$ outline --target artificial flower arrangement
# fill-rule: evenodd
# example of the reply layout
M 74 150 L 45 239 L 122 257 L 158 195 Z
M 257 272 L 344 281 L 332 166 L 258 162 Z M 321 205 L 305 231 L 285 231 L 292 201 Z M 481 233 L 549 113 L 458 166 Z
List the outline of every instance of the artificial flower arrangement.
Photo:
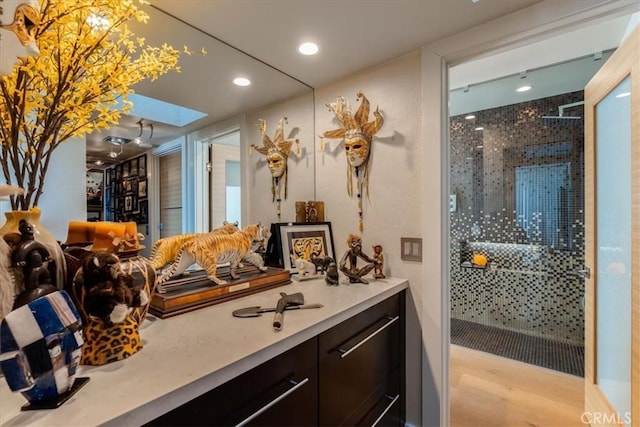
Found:
M 24 193 L 11 196 L 11 209 L 26 210 L 37 205 L 42 193 L 52 154 L 58 146 L 70 138 L 79 137 L 117 124 L 122 114 L 128 113 L 133 105 L 126 99 L 133 91 L 131 86 L 145 79 L 155 79 L 170 71 L 179 71 L 178 60 L 181 52 L 166 44 L 159 47 L 147 45 L 144 39 L 137 37 L 129 30 L 127 22 L 131 20 L 146 23 L 149 16 L 139 7 L 146 1 L 140 0 L 39 0 L 40 12 L 25 30 L 36 40 L 40 55 L 24 58 L 9 75 L 0 76 L 0 132 L 1 150 L 0 163 L 5 182 L 24 189 Z

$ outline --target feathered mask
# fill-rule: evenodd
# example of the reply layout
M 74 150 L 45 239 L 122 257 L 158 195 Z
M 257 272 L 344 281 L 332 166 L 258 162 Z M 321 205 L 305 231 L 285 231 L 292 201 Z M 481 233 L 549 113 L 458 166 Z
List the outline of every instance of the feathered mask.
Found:
M 285 117 L 279 121 L 273 140 L 267 134 L 267 129 L 266 120 L 259 119 L 259 127 L 263 144 L 262 148 L 252 143 L 251 148 L 266 156 L 266 158 L 272 177 L 272 201 L 278 201 L 278 219 L 280 216 L 280 206 L 282 190 L 284 186 L 284 199 L 287 199 L 287 162 L 293 144 L 297 143 L 297 151 L 299 155 L 299 139 L 285 139 L 283 126 L 287 119 Z
M 327 105 L 342 126 L 341 128 L 324 132 L 321 138 L 343 139 L 348 163 L 348 184 L 347 189 L 349 196 L 353 197 L 353 178 L 355 173 L 357 185 L 357 191 L 360 221 L 360 230 L 362 231 L 362 200 L 363 186 L 368 198 L 369 194 L 368 177 L 368 163 L 370 156 L 373 136 L 377 133 L 385 122 L 377 107 L 373 114 L 373 120 L 369 121 L 370 104 L 363 92 L 358 92 L 356 97 L 362 100 L 357 112 L 353 115 L 348 101 L 340 95 L 335 102 Z

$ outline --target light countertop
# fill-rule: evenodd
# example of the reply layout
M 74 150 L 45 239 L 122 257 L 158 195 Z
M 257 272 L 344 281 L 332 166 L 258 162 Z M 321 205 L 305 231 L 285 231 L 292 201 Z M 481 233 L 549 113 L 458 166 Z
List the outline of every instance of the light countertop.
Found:
M 74 396 L 58 409 L 21 412 L 20 407 L 27 402 L 21 394 L 11 392 L 4 379 L 0 377 L 0 426 L 94 426 L 98 425 L 123 426 L 143 424 L 177 407 L 307 340 L 407 288 L 409 283 L 404 279 L 388 278 L 380 280 L 371 280 L 369 285 L 358 284 L 329 286 L 321 279 L 297 282 L 167 319 L 160 319 L 150 316 L 141 324 L 140 333 L 144 346 L 141 351 L 127 359 L 98 367 L 80 366 L 78 377 L 90 376 L 90 381 Z M 275 307 L 280 292 L 303 292 L 306 303 L 319 303 L 325 306 L 319 309 L 285 311 L 283 331 L 275 332 L 272 327 L 273 313 L 268 313 L 256 318 L 234 318 L 231 313 L 234 309 L 250 306 Z

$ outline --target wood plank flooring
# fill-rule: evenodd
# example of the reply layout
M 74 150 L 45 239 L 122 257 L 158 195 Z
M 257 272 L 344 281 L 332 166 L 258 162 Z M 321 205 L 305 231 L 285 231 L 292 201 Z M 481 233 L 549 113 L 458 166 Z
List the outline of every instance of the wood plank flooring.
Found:
M 501 427 L 586 427 L 581 421 L 584 402 L 584 383 L 582 378 L 455 345 L 451 345 L 450 356 L 450 427 L 478 427 L 482 426 Z

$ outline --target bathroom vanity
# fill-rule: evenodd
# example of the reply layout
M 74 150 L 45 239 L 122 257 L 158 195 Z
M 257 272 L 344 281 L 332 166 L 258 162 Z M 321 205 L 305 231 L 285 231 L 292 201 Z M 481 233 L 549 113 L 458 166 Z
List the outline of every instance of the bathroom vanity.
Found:
M 89 383 L 59 409 L 21 412 L 20 407 L 27 401 L 18 393 L 11 393 L 3 379 L 0 385 L 0 424 L 4 426 L 47 425 L 148 425 L 233 424 L 321 425 L 356 424 L 404 425 L 404 336 L 406 280 L 390 278 L 372 281 L 369 285 L 358 284 L 329 286 L 321 279 L 295 283 L 164 320 L 148 317 L 140 330 L 144 348 L 127 360 L 97 367 L 82 366 L 79 376 L 91 377 Z M 274 307 L 281 293 L 303 292 L 306 303 L 321 303 L 323 308 L 285 311 L 283 331 L 275 332 L 272 325 L 273 312 L 254 318 L 234 318 L 233 310 L 249 306 Z

